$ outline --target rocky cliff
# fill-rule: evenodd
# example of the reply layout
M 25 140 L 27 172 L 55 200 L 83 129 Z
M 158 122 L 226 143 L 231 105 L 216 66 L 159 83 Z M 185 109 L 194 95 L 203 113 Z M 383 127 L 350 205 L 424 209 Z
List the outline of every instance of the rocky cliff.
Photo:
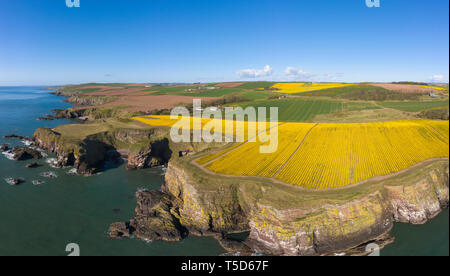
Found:
M 386 198 L 377 192 L 358 199 L 341 204 L 324 206 L 319 210 L 306 212 L 302 209 L 278 210 L 269 206 L 260 206 L 255 211 L 250 223 L 251 233 L 249 239 L 253 247 L 263 252 L 278 255 L 313 255 L 348 249 L 367 242 L 389 232 L 393 225 L 393 220 Z
M 217 185 L 215 189 L 209 190 L 199 189 L 198 179 L 192 176 L 191 172 L 181 167 L 179 167 L 171 163 L 169 166 L 165 176 L 165 183 L 162 187 L 163 191 L 178 199 L 178 210 L 180 217 L 180 223 L 188 229 L 192 233 L 199 235 L 214 233 L 236 232 L 248 230 L 249 221 L 240 202 L 239 193 L 240 193 L 238 185 Z
M 411 185 L 391 186 L 386 186 L 386 188 L 389 193 L 393 216 L 395 221 L 407 223 L 422 224 L 433 218 L 441 212 L 442 208 L 448 208 L 449 200 L 449 177 L 449 168 L 443 169 L 444 174 L 434 170 L 429 171 L 429 174 L 424 176 Z
M 56 130 L 41 128 L 34 133 L 33 140 L 38 148 L 57 154 L 57 167 L 73 166 L 77 169 L 77 173 L 88 175 L 96 173 L 103 169 L 106 161 L 120 161 L 120 157 L 127 159 L 127 169 L 140 169 L 163 165 L 169 161 L 171 154 L 167 139 L 160 137 L 157 130 L 146 130 L 124 129 L 105 130 L 101 129 L 96 133 L 85 135 L 74 135 L 70 133 L 61 133 Z
M 317 255 L 335 252 L 345 252 L 385 236 L 390 232 L 394 222 L 424 223 L 438 214 L 442 209 L 447 207 L 449 202 L 448 167 L 448 160 L 438 160 L 425 163 L 412 171 L 407 171 L 387 179 L 378 181 L 374 180 L 357 187 L 339 190 L 318 192 L 301 190 L 294 187 L 282 187 L 278 184 L 258 183 L 254 180 L 226 179 L 219 176 L 211 177 L 204 173 L 178 162 L 170 163 L 162 190 L 171 200 L 171 216 L 166 222 L 174 221 L 186 229 L 188 233 L 199 235 L 215 235 L 223 238 L 227 233 L 250 231 L 250 235 L 243 244 L 248 247 L 268 254 L 279 255 Z M 136 219 L 142 220 L 142 212 L 138 212 Z M 152 236 L 153 229 L 143 236 Z M 139 200 L 140 206 L 141 210 L 143 202 Z

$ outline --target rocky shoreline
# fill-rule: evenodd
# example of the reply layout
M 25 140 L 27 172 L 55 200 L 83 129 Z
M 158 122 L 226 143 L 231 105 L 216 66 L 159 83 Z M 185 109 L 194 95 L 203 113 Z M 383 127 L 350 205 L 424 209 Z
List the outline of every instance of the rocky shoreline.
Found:
M 395 240 L 389 234 L 395 222 L 405 222 L 415 224 L 422 224 L 438 215 L 444 208 L 448 208 L 449 198 L 448 180 L 449 176 L 448 161 L 442 161 L 423 169 L 424 173 L 400 185 L 391 185 L 387 181 L 382 189 L 336 204 L 328 204 L 318 210 L 305 207 L 282 209 L 272 206 L 240 201 L 241 195 L 229 196 L 230 191 L 219 191 L 215 193 L 199 189 L 195 179 L 191 178 L 183 168 L 170 163 L 161 192 L 137 192 L 138 205 L 135 218 L 128 222 L 112 224 L 110 228 L 110 237 L 115 238 L 128 238 L 132 236 L 146 240 L 178 241 L 186 234 L 216 237 L 226 249 L 232 253 L 249 254 L 256 252 L 273 255 L 327 255 L 332 254 L 367 255 L 365 245 L 375 242 L 381 248 Z M 249 237 L 243 243 L 225 239 L 227 233 L 250 231 Z M 234 193 L 243 193 L 237 188 Z
M 164 139 L 152 141 L 148 140 L 153 135 L 151 131 L 120 130 L 113 132 L 108 132 L 102 133 L 102 140 L 96 136 L 88 137 L 75 141 L 65 142 L 65 136 L 51 129 L 42 128 L 37 130 L 33 136 L 33 141 L 38 148 L 56 154 L 57 158 L 56 167 L 64 167 L 71 166 L 75 167 L 78 174 L 85 175 L 90 175 L 103 171 L 106 162 L 111 161 L 120 163 L 123 157 L 127 163 L 127 169 L 131 170 L 155 167 L 167 164 L 170 158 L 171 153 L 168 144 L 168 140 Z M 134 142 L 139 143 L 145 141 L 139 149 L 133 150 L 116 148 L 115 144 L 117 140 L 123 144 L 128 144 L 131 146 Z

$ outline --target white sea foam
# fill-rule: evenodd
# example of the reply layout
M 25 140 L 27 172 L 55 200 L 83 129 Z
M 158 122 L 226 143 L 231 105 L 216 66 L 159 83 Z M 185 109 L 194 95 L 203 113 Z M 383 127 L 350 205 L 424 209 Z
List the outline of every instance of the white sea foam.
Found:
M 48 178 L 57 178 L 58 176 L 55 172 L 49 171 L 50 172 L 45 172 L 41 174 L 40 175 L 40 176 Z
M 58 168 L 57 165 L 57 159 L 55 158 L 49 158 L 46 160 L 46 164 L 47 162 L 50 166 L 54 168 Z
M 14 154 L 10 151 L 5 151 L 7 152 L 2 152 L 2 153 L 6 158 L 10 160 L 14 160 Z
M 67 174 L 72 175 L 77 175 L 78 173 L 77 174 L 77 169 L 75 168 L 70 169 L 67 173 Z
M 27 140 L 23 140 L 20 142 L 26 146 L 30 146 L 34 144 L 32 141 Z
M 37 180 L 33 180 L 32 183 L 34 186 L 38 186 L 45 183 L 44 181 Z
M 165 175 L 167 171 L 167 167 L 163 166 L 161 168 L 162 171 L 161 176 L 165 176 Z
M 82 176 L 87 177 L 98 176 L 102 174 L 102 172 L 98 172 L 99 173 L 90 174 L 86 174 Z
M 149 190 L 145 188 L 140 188 L 136 191 L 136 195 L 142 192 L 148 192 Z
M 5 178 L 4 180 L 10 185 L 14 185 L 14 179 L 12 178 Z

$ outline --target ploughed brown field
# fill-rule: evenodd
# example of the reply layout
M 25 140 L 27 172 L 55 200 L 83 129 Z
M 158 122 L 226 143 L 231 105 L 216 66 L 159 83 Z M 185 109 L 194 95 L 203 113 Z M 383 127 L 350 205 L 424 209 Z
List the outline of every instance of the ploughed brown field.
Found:
M 219 83 L 214 85 L 218 87 L 223 87 L 232 88 L 237 87 L 244 84 L 243 82 L 228 82 L 224 83 Z
M 182 104 L 189 104 L 193 102 L 193 99 L 200 99 L 204 102 L 211 102 L 220 98 L 210 97 L 205 98 L 203 97 L 196 97 L 172 95 L 152 95 L 151 87 L 143 85 L 125 85 L 121 87 L 103 86 L 100 85 L 96 86 L 86 86 L 79 89 L 88 89 L 97 88 L 102 90 L 88 93 L 84 95 L 93 96 L 114 96 L 118 98 L 113 101 L 102 105 L 94 106 L 97 107 L 103 107 L 124 106 L 123 109 L 133 111 L 141 111 L 146 112 L 154 110 L 170 109 Z M 85 108 L 87 107 L 74 107 L 77 109 Z M 141 87 L 135 87 L 137 86 L 143 86 Z
M 146 95 L 148 96 L 131 95 L 121 96 L 121 97 L 114 101 L 97 107 L 120 106 L 126 106 L 124 109 L 132 111 L 143 111 L 145 112 L 154 110 L 169 109 L 173 108 L 181 104 L 188 104 L 193 102 L 193 99 L 200 99 L 204 102 L 209 102 L 215 100 L 219 98 L 204 98 L 184 96 L 168 95 Z
M 424 87 L 414 85 L 400 84 L 379 83 L 373 83 L 370 85 L 375 86 L 385 88 L 385 89 L 402 93 L 409 93 L 413 94 L 420 93 L 425 93 L 436 92 L 437 90 L 435 89 Z

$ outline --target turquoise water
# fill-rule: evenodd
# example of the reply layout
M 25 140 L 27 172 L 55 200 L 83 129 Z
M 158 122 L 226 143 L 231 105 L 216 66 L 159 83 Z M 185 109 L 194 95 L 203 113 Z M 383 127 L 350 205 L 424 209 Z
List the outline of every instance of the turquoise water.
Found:
M 160 255 L 166 256 L 177 255 L 218 255 L 225 252 L 214 239 L 191 237 L 179 243 L 156 242 L 148 243 L 138 240 L 113 240 L 108 238 L 106 232 L 111 222 L 128 220 L 133 217 L 136 205 L 135 192 L 141 188 L 158 189 L 162 182 L 162 170 L 155 169 L 127 172 L 123 166 L 108 170 L 99 175 L 89 177 L 68 175 L 69 169 L 54 169 L 47 164 L 45 159 L 38 162 L 43 166 L 33 169 L 24 168 L 26 162 L 11 161 L 1 154 L 0 159 L 0 255 L 66 255 L 65 248 L 68 243 L 79 243 L 81 255 L 145 255 L 149 256 Z M 2 136 L 13 133 L 30 137 L 37 127 L 51 127 L 70 122 L 66 120 L 52 121 L 36 121 L 37 117 L 50 113 L 50 109 L 70 107 L 61 98 L 51 95 L 41 87 L 0 87 L 0 143 L 6 142 L 17 146 L 21 141 L 4 140 Z M 382 250 L 382 255 L 448 255 L 449 247 L 449 212 L 445 211 L 434 220 L 424 226 L 414 226 L 406 224 L 396 224 L 393 232 L 398 241 Z M 11 186 L 3 180 L 9 177 L 18 177 L 25 178 L 26 182 L 19 186 Z M 39 176 L 42 172 L 54 171 L 59 178 L 49 179 Z M 32 180 L 42 180 L 46 182 L 39 186 L 32 185 Z M 121 209 L 114 213 L 113 209 Z
M 449 256 L 449 210 L 447 209 L 435 218 L 424 225 L 396 224 L 392 232 L 393 235 L 396 239 L 394 243 L 387 246 L 380 252 L 382 256 Z
M 135 192 L 141 188 L 158 189 L 162 182 L 162 169 L 155 169 L 127 172 L 123 166 L 108 170 L 99 175 L 89 177 L 68 175 L 69 169 L 54 169 L 47 164 L 45 159 L 38 162 L 43 166 L 33 169 L 24 168 L 26 162 L 11 161 L 0 154 L 0 255 L 66 255 L 65 248 L 68 243 L 78 243 L 82 255 L 217 255 L 225 252 L 213 238 L 191 237 L 179 243 L 154 242 L 148 243 L 138 240 L 113 240 L 108 238 L 106 232 L 112 222 L 128 220 L 133 217 L 136 205 Z M 5 142 L 19 146 L 20 141 L 4 140 L 2 136 L 13 133 L 30 137 L 37 127 L 53 127 L 70 122 L 66 120 L 52 121 L 36 121 L 37 117 L 50 113 L 50 109 L 70 107 L 67 103 L 62 103 L 62 98 L 48 94 L 49 91 L 39 87 L 26 87 L 14 88 L 0 87 L 0 144 Z M 22 177 L 27 181 L 19 186 L 11 186 L 3 180 L 9 177 Z M 54 171 L 59 177 L 55 179 L 49 179 L 39 176 L 42 172 Z M 46 181 L 41 186 L 32 185 L 33 180 Z M 114 213 L 113 209 L 121 209 Z

